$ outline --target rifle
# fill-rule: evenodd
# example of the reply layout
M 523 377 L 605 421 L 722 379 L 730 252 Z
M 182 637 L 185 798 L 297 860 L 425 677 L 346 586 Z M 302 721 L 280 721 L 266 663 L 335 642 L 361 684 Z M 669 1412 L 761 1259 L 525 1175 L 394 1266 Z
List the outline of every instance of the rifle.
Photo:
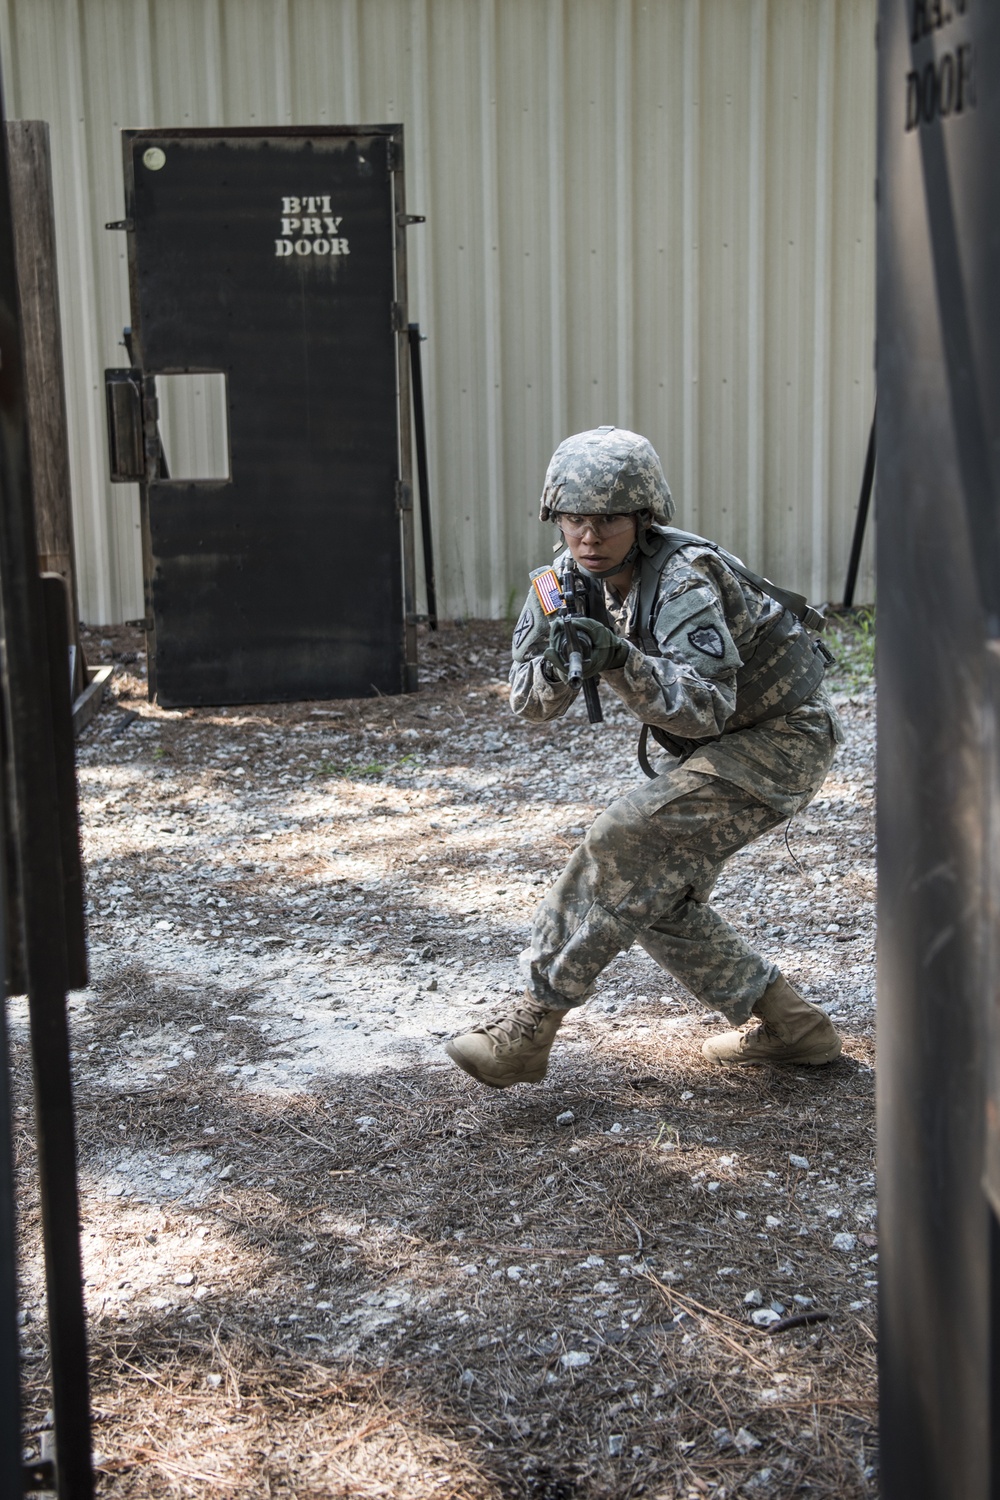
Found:
M 587 616 L 587 594 L 585 586 L 573 559 L 568 558 L 564 568 L 561 590 L 565 606 L 565 619 L 568 645 L 578 638 L 572 623 L 572 615 Z M 603 712 L 599 690 L 599 676 L 582 680 L 583 690 L 589 722 L 593 724 L 603 722 Z
M 573 616 L 587 616 L 586 595 L 583 582 L 571 558 L 565 566 L 561 583 L 552 567 L 535 569 L 530 576 L 546 617 L 556 615 L 563 621 L 566 635 L 568 681 L 571 686 L 582 686 L 590 724 L 604 722 L 598 684 L 599 678 L 583 678 L 583 661 L 579 638 L 573 624 Z

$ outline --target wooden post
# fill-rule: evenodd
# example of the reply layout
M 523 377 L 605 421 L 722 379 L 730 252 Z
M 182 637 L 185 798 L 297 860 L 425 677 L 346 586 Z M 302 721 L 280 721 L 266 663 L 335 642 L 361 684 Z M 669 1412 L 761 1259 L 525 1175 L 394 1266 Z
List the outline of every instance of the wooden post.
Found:
M 26 396 L 39 570 L 62 576 L 69 595 L 70 646 L 75 646 L 74 701 L 87 685 L 86 665 L 79 639 L 79 607 L 75 573 L 68 440 L 60 318 L 48 122 L 13 119 L 5 123 L 26 380 Z

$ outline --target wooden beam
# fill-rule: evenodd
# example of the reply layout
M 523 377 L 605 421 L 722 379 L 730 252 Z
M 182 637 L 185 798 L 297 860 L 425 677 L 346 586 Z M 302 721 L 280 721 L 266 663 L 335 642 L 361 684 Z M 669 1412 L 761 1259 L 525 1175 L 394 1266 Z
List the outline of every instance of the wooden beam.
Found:
M 5 123 L 26 379 L 26 398 L 37 543 L 40 571 L 57 573 L 64 579 L 70 599 L 70 645 L 75 646 L 74 700 L 85 688 L 89 679 L 79 637 L 79 606 L 75 572 L 69 458 L 48 122 L 16 119 Z

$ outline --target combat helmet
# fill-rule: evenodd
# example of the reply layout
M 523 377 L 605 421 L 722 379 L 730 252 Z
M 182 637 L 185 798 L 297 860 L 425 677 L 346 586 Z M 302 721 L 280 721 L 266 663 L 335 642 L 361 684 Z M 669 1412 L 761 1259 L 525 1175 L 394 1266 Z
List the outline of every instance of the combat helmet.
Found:
M 540 520 L 556 520 L 559 514 L 596 515 L 647 513 L 652 524 L 669 525 L 675 509 L 659 457 L 648 439 L 632 431 L 607 425 L 572 435 L 561 442 L 552 457 L 546 473 L 540 508 Z

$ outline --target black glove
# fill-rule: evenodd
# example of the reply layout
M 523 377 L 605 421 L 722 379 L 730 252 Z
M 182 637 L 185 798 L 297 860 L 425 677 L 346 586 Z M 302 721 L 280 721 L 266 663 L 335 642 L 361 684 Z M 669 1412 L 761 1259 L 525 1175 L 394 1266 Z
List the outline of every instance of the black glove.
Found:
M 572 616 L 572 626 L 583 660 L 583 675 L 585 679 L 599 675 L 603 672 L 624 666 L 630 650 L 629 643 L 601 623 L 584 616 Z M 549 644 L 543 658 L 556 678 L 564 683 L 568 681 L 569 648 L 565 621 L 561 618 L 553 621 L 550 628 Z

